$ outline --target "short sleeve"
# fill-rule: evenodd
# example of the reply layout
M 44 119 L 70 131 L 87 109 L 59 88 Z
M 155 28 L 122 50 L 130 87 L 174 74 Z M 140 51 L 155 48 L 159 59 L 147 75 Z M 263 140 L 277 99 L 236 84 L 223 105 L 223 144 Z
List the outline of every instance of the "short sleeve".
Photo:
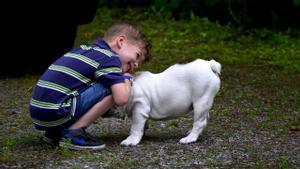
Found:
M 102 83 L 105 87 L 110 88 L 113 84 L 125 82 L 124 81 L 122 70 L 122 67 L 121 62 L 118 56 L 110 56 L 112 57 L 107 57 L 98 68 L 96 72 L 95 73 L 95 78 Z

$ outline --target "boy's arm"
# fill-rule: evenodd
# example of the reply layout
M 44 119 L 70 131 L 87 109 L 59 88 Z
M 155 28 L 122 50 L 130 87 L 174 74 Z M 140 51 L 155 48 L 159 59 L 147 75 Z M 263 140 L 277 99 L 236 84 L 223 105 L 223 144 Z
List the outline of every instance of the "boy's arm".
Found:
M 131 84 L 130 80 L 126 79 L 125 78 L 124 83 L 118 83 L 111 86 L 112 93 L 113 99 L 116 105 L 121 106 L 125 105 L 127 103 L 131 93 Z

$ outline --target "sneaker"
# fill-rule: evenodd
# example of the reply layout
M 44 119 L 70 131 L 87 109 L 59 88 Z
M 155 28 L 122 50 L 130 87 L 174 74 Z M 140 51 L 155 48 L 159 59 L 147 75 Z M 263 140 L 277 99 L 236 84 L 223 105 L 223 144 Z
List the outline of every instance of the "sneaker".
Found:
M 84 128 L 79 128 L 77 129 L 65 129 L 62 134 L 63 134 L 61 141 L 59 142 L 59 146 L 64 147 L 75 150 L 97 150 L 102 149 L 106 146 L 105 145 L 104 141 L 98 138 L 92 136 L 84 130 L 86 129 Z
M 54 130 L 50 129 L 52 130 L 46 130 L 46 131 L 43 137 L 42 138 L 43 141 L 50 145 L 57 146 L 59 145 L 59 142 L 61 138 L 61 131 L 59 130 Z

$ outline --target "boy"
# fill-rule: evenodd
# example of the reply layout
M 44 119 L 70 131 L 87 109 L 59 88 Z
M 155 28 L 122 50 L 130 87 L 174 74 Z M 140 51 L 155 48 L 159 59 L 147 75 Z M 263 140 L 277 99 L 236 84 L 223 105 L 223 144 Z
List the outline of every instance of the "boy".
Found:
M 97 150 L 105 147 L 105 143 L 100 139 L 92 136 L 84 130 L 87 127 L 111 108 L 114 104 L 121 106 L 127 103 L 131 90 L 131 75 L 134 69 L 141 63 L 148 60 L 151 45 L 145 36 L 135 25 L 125 22 L 121 22 L 115 24 L 109 28 L 102 39 L 97 40 L 90 46 L 81 45 L 80 47 L 67 53 L 58 59 L 46 70 L 37 83 L 30 102 L 30 113 L 37 130 L 45 130 L 44 141 L 51 144 L 63 146 L 73 149 L 81 150 L 84 149 L 90 149 Z

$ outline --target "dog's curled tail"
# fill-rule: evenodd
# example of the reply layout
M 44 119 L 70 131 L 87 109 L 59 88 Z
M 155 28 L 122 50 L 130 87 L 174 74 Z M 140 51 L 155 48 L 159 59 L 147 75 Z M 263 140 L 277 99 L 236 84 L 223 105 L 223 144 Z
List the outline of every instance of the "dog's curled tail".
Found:
M 219 76 L 221 75 L 221 64 L 218 62 L 214 60 L 210 60 L 209 63 L 211 68 L 213 72 Z

